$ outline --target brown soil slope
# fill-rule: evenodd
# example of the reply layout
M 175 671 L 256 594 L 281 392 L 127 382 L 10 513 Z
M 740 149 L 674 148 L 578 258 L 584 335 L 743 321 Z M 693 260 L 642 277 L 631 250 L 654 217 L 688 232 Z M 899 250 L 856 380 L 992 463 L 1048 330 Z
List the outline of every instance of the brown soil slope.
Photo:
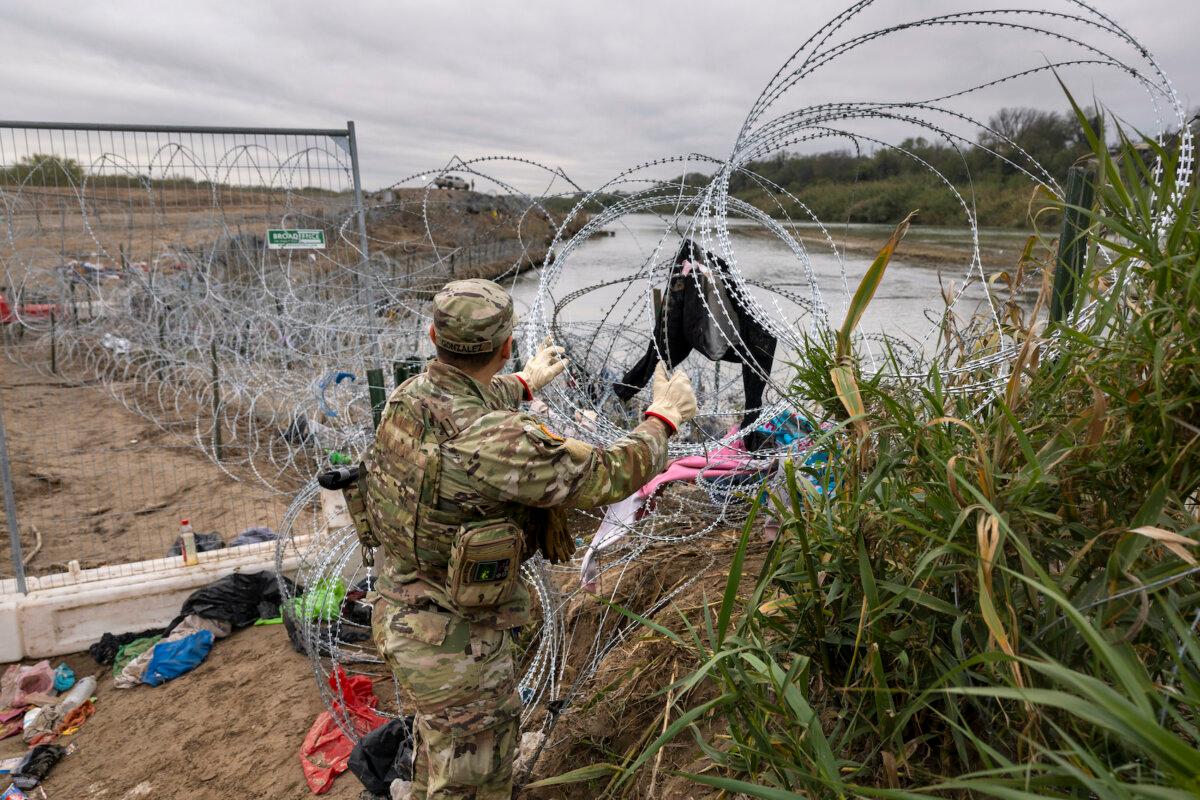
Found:
M 23 551 L 30 558 L 26 573 L 38 575 L 64 571 L 67 560 L 77 559 L 86 567 L 165 557 L 179 531 L 179 518 L 189 517 L 197 531 L 217 531 L 227 543 L 243 529 L 257 525 L 276 527 L 286 507 L 286 498 L 271 494 L 255 480 L 234 481 L 197 450 L 188 437 L 193 421 L 179 426 L 179 433 L 165 432 L 123 406 L 102 388 L 73 386 L 10 361 L 0 352 L 0 401 L 5 417 Z M 0 578 L 13 576 L 7 524 L 0 518 Z

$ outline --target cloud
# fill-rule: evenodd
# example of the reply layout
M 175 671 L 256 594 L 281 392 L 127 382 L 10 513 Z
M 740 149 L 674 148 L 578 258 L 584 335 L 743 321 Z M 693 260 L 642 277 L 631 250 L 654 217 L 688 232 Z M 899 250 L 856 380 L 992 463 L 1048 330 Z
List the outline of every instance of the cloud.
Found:
M 26 119 L 147 123 L 334 127 L 356 120 L 366 184 L 375 187 L 444 163 L 448 157 L 507 153 L 561 167 L 584 186 L 594 186 L 638 162 L 692 151 L 725 157 L 758 94 L 789 55 L 844 6 L 844 1 L 727 3 L 472 3 L 455 1 L 435 3 L 164 3 L 158 2 L 11 4 L 0 19 L 5 51 L 0 68 L 9 116 Z M 1059 39 L 965 23 L 904 32 L 867 43 L 817 70 L 769 108 L 768 117 L 814 103 L 926 98 L 1086 51 Z M 1189 107 L 1193 104 L 1200 68 L 1187 33 L 1200 26 L 1200 4 L 1178 0 L 1144 0 L 1136 8 L 1101 0 L 1158 59 Z M 1114 69 L 1090 66 L 1062 70 L 1065 81 L 1086 101 L 1094 95 L 1140 129 L 1154 128 L 1156 115 L 1142 87 Z M 1051 75 L 1043 74 L 951 101 L 959 112 L 984 118 L 1004 104 L 1062 109 L 1065 103 Z M 889 24 L 953 10 L 998 6 L 969 0 L 879 0 L 837 31 L 843 39 Z M 1041 17 L 1060 34 L 1113 49 L 1114 35 L 1080 23 Z M 911 132 L 906 125 L 873 123 L 850 126 L 890 141 Z M 1022 5 L 1078 13 L 1067 0 Z M 1137 60 L 1136 48 L 1122 44 L 1120 58 Z

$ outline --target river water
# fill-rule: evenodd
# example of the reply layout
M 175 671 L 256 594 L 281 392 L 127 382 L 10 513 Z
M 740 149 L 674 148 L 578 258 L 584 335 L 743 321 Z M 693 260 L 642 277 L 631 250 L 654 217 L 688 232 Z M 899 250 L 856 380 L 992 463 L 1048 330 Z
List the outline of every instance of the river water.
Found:
M 934 266 L 905 261 L 903 244 L 889 266 L 883 281 L 859 328 L 864 333 L 887 334 L 927 353 L 937 343 L 932 320 L 939 319 L 944 307 L 942 291 L 963 292 L 954 309 L 961 318 L 981 309 L 987 311 L 985 290 L 977 266 L 972 273 L 969 231 L 955 229 L 912 227 L 905 242 L 933 243 L 962 252 L 957 261 Z M 577 247 L 564 262 L 550 291 L 551 307 L 559 305 L 574 292 L 614 280 L 646 273 L 644 265 L 662 241 L 658 261 L 672 259 L 680 240 L 663 219 L 651 214 L 629 214 L 608 227 L 615 235 L 594 238 Z M 812 297 L 811 282 L 801 261 L 779 239 L 746 220 L 730 220 L 731 242 L 739 268 L 750 281 L 761 283 L 751 291 L 778 322 L 806 331 L 812 320 L 809 311 L 775 291 L 791 292 L 806 300 Z M 571 300 L 560 311 L 559 321 L 589 324 L 608 322 L 617 333 L 645 335 L 651 329 L 646 279 L 597 288 Z M 814 226 L 797 226 L 796 234 L 806 245 L 813 277 L 834 326 L 840 326 L 848 302 L 873 257 L 865 252 L 835 255 Z M 1026 235 L 1020 232 L 982 231 L 980 240 L 992 257 L 1011 252 L 1014 262 Z M 520 275 L 510 284 L 519 312 L 527 312 L 537 292 L 543 273 L 537 270 Z M 841 236 L 857 241 L 870 240 L 881 246 L 892 230 L 885 226 L 855 225 L 831 228 L 836 243 Z

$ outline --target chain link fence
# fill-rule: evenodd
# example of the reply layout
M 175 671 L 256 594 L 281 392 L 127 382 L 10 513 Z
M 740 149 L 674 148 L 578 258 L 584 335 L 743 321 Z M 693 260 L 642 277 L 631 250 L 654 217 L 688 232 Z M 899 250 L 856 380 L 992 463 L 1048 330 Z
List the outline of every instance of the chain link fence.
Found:
M 170 555 L 184 517 L 190 520 L 203 546 L 221 547 L 210 559 L 237 552 L 234 543 L 263 538 L 278 526 L 291 495 L 311 476 L 319 459 L 360 431 L 370 412 L 361 389 L 326 398 L 323 375 L 372 346 L 376 315 L 368 270 L 361 269 L 367 248 L 353 127 L 327 130 L 109 126 L 0 122 L 0 322 L 4 359 L 0 364 L 0 439 L 6 512 L 0 537 L 0 574 L 24 589 L 24 575 L 39 576 L 38 586 L 107 575 Z M 296 415 L 297 396 L 325 405 L 321 420 Z

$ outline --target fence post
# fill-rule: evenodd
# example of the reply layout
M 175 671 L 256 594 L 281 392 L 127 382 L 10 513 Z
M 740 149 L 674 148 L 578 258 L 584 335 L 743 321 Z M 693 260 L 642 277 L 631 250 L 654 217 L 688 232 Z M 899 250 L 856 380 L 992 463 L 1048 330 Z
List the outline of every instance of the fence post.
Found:
M 52 374 L 57 374 L 56 343 L 56 314 L 52 309 L 49 316 L 50 322 L 50 366 Z
M 415 354 L 404 359 L 393 362 L 393 374 L 395 385 L 397 388 L 405 381 L 421 372 L 422 359 Z
M 366 282 L 367 327 L 369 353 L 373 359 L 376 354 L 377 344 L 374 321 L 375 315 L 374 293 L 370 271 L 368 238 L 365 220 L 365 211 L 362 195 L 360 169 L 356 140 L 355 125 L 353 121 L 347 121 L 348 144 L 350 152 L 355 208 L 357 219 L 361 257 L 359 272 L 363 275 Z
M 374 428 L 378 428 L 383 408 L 386 401 L 386 392 L 383 369 L 372 368 L 365 371 L 368 378 L 368 388 Z
M 214 452 L 216 460 L 220 461 L 222 457 L 221 420 L 220 418 L 221 404 L 219 376 L 219 369 L 215 341 L 210 341 L 210 347 L 212 382 L 212 409 L 214 426 L 213 439 Z
M 17 513 L 9 460 L 2 402 L 0 402 L 0 481 L 3 485 L 3 495 L 10 540 L 10 550 L 17 589 L 23 594 L 27 593 L 26 580 L 23 561 L 23 552 L 18 524 Z
M 1088 226 L 1086 213 L 1079 209 L 1091 209 L 1095 194 L 1094 173 L 1090 167 L 1073 166 L 1068 171 L 1065 202 L 1068 207 L 1064 208 L 1050 308 L 1050 322 L 1063 322 L 1074 309 L 1077 285 L 1086 264 L 1087 240 L 1083 235 Z
M 158 357 L 157 376 L 160 381 L 164 379 L 166 371 L 167 363 L 165 352 L 165 321 L 161 304 L 156 302 L 155 307 L 156 313 L 158 342 L 160 351 Z

